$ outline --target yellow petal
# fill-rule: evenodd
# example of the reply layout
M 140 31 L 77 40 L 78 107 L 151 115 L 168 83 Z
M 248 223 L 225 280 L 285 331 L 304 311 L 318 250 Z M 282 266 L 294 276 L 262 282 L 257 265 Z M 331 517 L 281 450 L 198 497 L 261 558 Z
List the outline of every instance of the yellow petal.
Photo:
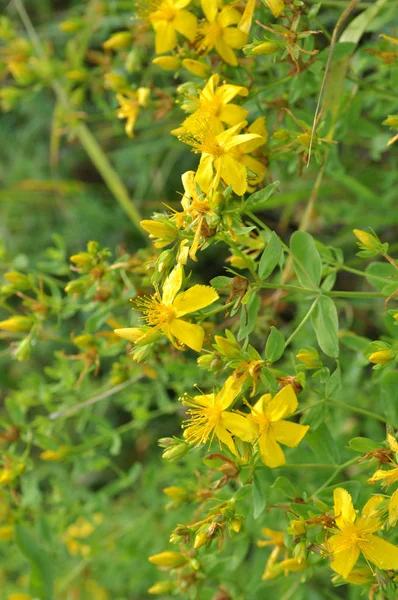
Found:
M 283 444 L 289 447 L 296 447 L 304 437 L 310 426 L 306 426 L 299 424 L 283 420 L 279 421 L 271 424 L 273 434 L 275 438 L 278 442 Z
M 211 23 L 215 21 L 217 13 L 217 2 L 214 0 L 201 0 L 201 6 L 207 20 Z
M 200 352 L 202 348 L 204 337 L 204 330 L 200 325 L 189 323 L 180 319 L 173 319 L 169 326 L 169 330 L 172 335 L 187 346 L 195 351 Z
M 245 417 L 241 415 L 235 413 L 224 411 L 222 414 L 221 422 L 224 427 L 234 435 L 241 439 L 243 441 L 254 441 L 257 435 L 257 428 L 254 423 Z
M 173 302 L 173 306 L 176 312 L 176 316 L 179 317 L 196 311 L 208 306 L 214 302 L 219 298 L 218 294 L 212 287 L 203 285 L 196 285 L 178 295 Z
M 273 16 L 277 18 L 284 11 L 285 7 L 283 0 L 265 0 L 273 15 Z
M 229 104 L 220 110 L 219 117 L 220 120 L 230 126 L 235 125 L 243 120 L 245 120 L 249 112 L 244 108 L 240 106 L 233 104 Z
M 338 573 L 344 578 L 346 578 L 352 570 L 359 558 L 360 550 L 357 544 L 354 544 L 348 548 L 342 543 L 341 534 L 333 535 L 329 540 L 329 546 L 332 553 L 332 557 L 331 568 Z
M 398 521 L 398 488 L 393 494 L 390 499 L 388 508 L 389 518 L 389 525 L 390 527 L 394 527 Z
M 118 336 L 128 341 L 136 343 L 143 335 L 143 331 L 141 329 L 137 328 L 119 328 L 114 330 L 114 333 Z
M 390 448 L 393 452 L 398 453 L 398 443 L 394 436 L 393 436 L 390 434 L 388 434 L 387 437 L 387 441 Z
M 286 462 L 284 454 L 281 448 L 277 442 L 271 434 L 267 432 L 261 435 L 259 439 L 259 445 L 261 457 L 264 464 L 271 468 L 275 468 L 282 465 Z
M 256 0 L 247 0 L 246 6 L 244 12 L 240 21 L 238 25 L 238 28 L 245 33 L 249 33 L 251 27 Z
M 227 154 L 222 157 L 221 168 L 221 177 L 227 184 L 231 186 L 233 190 L 237 195 L 241 196 L 247 191 L 247 174 L 246 167 L 240 162 L 230 155 Z
M 340 529 L 344 529 L 346 525 L 350 523 L 354 523 L 356 518 L 356 512 L 353 506 L 352 502 L 352 498 L 348 491 L 342 488 L 336 488 L 334 491 L 334 511 L 336 523 Z
M 360 547 L 365 558 L 374 564 L 379 568 L 385 570 L 389 569 L 398 570 L 398 547 L 390 543 L 375 535 L 366 535 L 366 541 L 361 542 Z
M 242 388 L 242 384 L 237 381 L 234 376 L 231 375 L 226 381 L 221 389 L 218 393 L 215 400 L 218 406 L 222 409 L 227 409 L 231 405 L 233 401 L 240 392 Z
M 230 46 L 226 43 L 223 37 L 216 39 L 215 48 L 218 53 L 223 60 L 228 64 L 232 66 L 237 66 L 238 62 L 237 58 L 234 52 Z
M 366 503 L 363 508 L 361 513 L 361 517 L 369 518 L 370 517 L 378 516 L 378 508 L 381 502 L 383 502 L 385 498 L 383 496 L 377 495 L 376 496 L 372 496 Z
M 241 13 L 234 8 L 229 6 L 225 6 L 221 11 L 219 15 L 218 21 L 221 27 L 225 28 L 235 24 L 239 22 L 241 18 Z
M 247 88 L 240 86 L 229 84 L 225 84 L 220 86 L 216 92 L 216 95 L 220 102 L 226 104 L 230 102 L 238 95 L 247 96 L 248 92 Z M 244 118 L 239 120 L 242 121 L 246 119 Z
M 225 444 L 234 455 L 236 455 L 237 454 L 235 445 L 233 439 L 231 435 L 221 424 L 217 424 L 216 428 L 215 429 L 215 433 L 220 441 Z
M 173 269 L 167 278 L 163 286 L 162 293 L 162 299 L 163 303 L 167 306 L 171 306 L 182 284 L 183 274 L 183 269 L 181 265 L 179 265 Z
M 277 421 L 293 413 L 297 409 L 298 403 L 296 395 L 292 386 L 290 385 L 283 387 L 269 403 L 266 408 L 266 411 L 270 418 L 273 422 Z
M 156 33 L 155 42 L 155 48 L 156 54 L 163 54 L 170 51 L 174 49 L 177 44 L 177 38 L 175 30 L 171 21 L 162 21 L 154 22 L 153 25 Z
M 213 184 L 214 176 L 213 165 L 214 161 L 214 157 L 211 155 L 203 153 L 196 173 L 196 180 L 201 189 L 207 194 Z
M 190 41 L 193 42 L 196 36 L 197 22 L 196 16 L 189 12 L 185 10 L 180 10 L 176 16 L 173 23 L 176 30 Z
M 224 42 L 230 47 L 234 49 L 241 49 L 247 42 L 247 34 L 234 27 L 228 27 L 224 29 L 223 36 Z

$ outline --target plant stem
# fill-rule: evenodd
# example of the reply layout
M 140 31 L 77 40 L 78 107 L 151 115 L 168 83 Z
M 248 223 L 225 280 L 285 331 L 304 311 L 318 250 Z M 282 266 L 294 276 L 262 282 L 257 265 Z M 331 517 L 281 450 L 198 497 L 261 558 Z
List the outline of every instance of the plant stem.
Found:
M 379 292 L 363 292 L 339 291 L 325 291 L 321 290 L 322 295 L 331 297 L 344 298 L 356 298 L 360 299 L 371 298 L 382 298 L 385 296 Z M 314 295 L 318 293 L 319 295 L 319 290 L 312 289 L 308 288 L 304 288 L 288 284 L 268 283 L 261 282 L 257 284 L 260 288 L 271 289 L 283 290 L 294 293 L 295 292 L 299 292 Z
M 358 461 L 357 457 L 353 458 L 348 461 L 337 467 L 334 473 L 329 477 L 325 483 L 321 486 L 312 494 L 312 498 L 319 494 L 322 490 L 328 487 L 337 477 L 344 469 Z
M 329 398 L 326 402 L 351 411 L 360 414 L 370 417 L 384 423 L 388 423 L 388 420 L 378 414 L 368 410 L 353 406 L 337 400 L 333 400 Z
M 301 321 L 297 327 L 286 341 L 285 344 L 285 349 L 286 349 L 296 335 L 302 328 L 305 325 L 320 299 L 321 295 L 319 295 L 314 301 L 304 317 Z
M 369 273 L 364 272 L 354 268 L 349 267 L 345 265 L 342 265 L 338 267 L 339 272 L 340 271 L 345 271 L 360 276 L 376 280 L 386 283 L 390 283 L 392 281 L 391 280 Z

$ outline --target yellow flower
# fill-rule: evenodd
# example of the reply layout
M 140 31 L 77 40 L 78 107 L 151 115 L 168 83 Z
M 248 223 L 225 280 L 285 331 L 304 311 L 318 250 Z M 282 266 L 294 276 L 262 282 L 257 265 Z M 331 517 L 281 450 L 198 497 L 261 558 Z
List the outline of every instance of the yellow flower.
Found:
M 196 123 L 198 118 L 205 118 L 214 133 L 218 134 L 224 130 L 223 122 L 231 127 L 245 120 L 248 113 L 248 111 L 238 105 L 229 103 L 238 95 L 243 96 L 248 96 L 248 91 L 246 87 L 229 84 L 219 85 L 220 78 L 218 74 L 213 74 L 199 94 L 198 98 L 190 96 L 187 101 L 182 104 L 182 108 L 189 112 L 195 111 L 194 114 L 187 118 L 182 125 L 183 129 L 194 134 L 197 128 Z
M 398 481 L 398 465 L 395 468 L 387 470 L 378 469 L 373 475 L 372 477 L 368 479 L 367 483 L 372 484 L 377 482 L 381 482 L 382 487 L 387 488 Z
M 247 34 L 249 33 L 251 28 L 254 11 L 256 3 L 256 0 L 247 0 L 247 3 L 244 12 L 238 25 L 238 29 L 243 32 Z
M 373 353 L 369 356 L 369 361 L 374 364 L 378 365 L 381 364 L 381 365 L 386 364 L 392 360 L 394 358 L 395 354 L 392 350 L 388 349 L 383 349 L 385 350 L 380 350 Z
M 214 48 L 224 61 L 232 66 L 238 66 L 238 61 L 233 49 L 240 49 L 246 44 L 247 38 L 247 34 L 235 27 L 230 27 L 240 22 L 241 18 L 241 14 L 234 8 L 230 6 L 225 6 L 218 14 L 217 7 L 217 3 L 212 0 L 202 0 L 201 2 L 207 21 L 199 26 L 198 31 L 201 38 L 198 48 L 199 52 L 207 53 Z
M 206 307 L 218 299 L 218 293 L 210 286 L 196 285 L 184 292 L 178 293 L 181 287 L 183 278 L 183 269 L 179 264 L 170 274 L 164 283 L 162 297 L 157 290 L 152 297 L 137 300 L 136 304 L 144 313 L 144 320 L 151 326 L 150 330 L 138 337 L 136 328 L 115 329 L 115 333 L 125 339 L 135 342 L 143 342 L 156 331 L 160 330 L 175 344 L 175 339 L 200 353 L 203 344 L 204 334 L 203 328 L 197 324 L 190 323 L 180 318 L 181 317 Z
M 383 528 L 383 524 L 379 519 L 378 505 L 385 499 L 381 496 L 373 496 L 365 505 L 359 518 L 353 506 L 351 496 L 344 488 L 336 488 L 334 492 L 334 511 L 336 524 L 339 531 L 328 540 L 329 547 L 332 557 L 331 568 L 341 575 L 344 579 L 348 577 L 355 565 L 361 553 L 367 561 L 372 563 L 381 569 L 398 569 L 398 547 L 373 534 Z
M 389 502 L 388 509 L 388 523 L 390 527 L 395 527 L 396 524 L 398 520 L 398 488 L 392 495 Z
M 254 438 L 256 430 L 252 422 L 245 416 L 226 411 L 241 391 L 241 385 L 237 384 L 234 377 L 230 376 L 218 393 L 204 394 L 195 397 L 183 396 L 182 403 L 190 407 L 188 411 L 190 418 L 185 424 L 184 436 L 189 443 L 196 445 L 203 444 L 208 441 L 212 442 L 215 435 L 233 454 L 237 454 L 236 448 L 231 433 L 244 441 L 250 441 Z
M 149 88 L 139 87 L 136 92 L 132 91 L 128 91 L 128 96 L 121 94 L 116 95 L 120 108 L 117 114 L 119 119 L 127 119 L 125 128 L 126 134 L 130 137 L 134 137 L 134 127 L 141 107 L 146 107 L 150 92 Z
M 245 166 L 247 171 L 248 185 L 248 191 L 253 191 L 256 185 L 263 181 L 265 173 L 265 166 L 257 159 L 248 154 L 251 153 L 258 148 L 266 143 L 268 137 L 268 133 L 266 127 L 266 121 L 265 117 L 258 117 L 247 129 L 247 134 L 256 134 L 258 137 L 235 147 L 234 152 L 236 160 Z
M 282 12 L 284 11 L 285 7 L 284 1 L 282 0 L 265 0 L 266 3 L 270 9 L 272 13 L 275 18 L 279 17 Z
M 154 0 L 155 10 L 149 11 L 147 17 L 155 31 L 155 49 L 157 54 L 162 54 L 171 51 L 176 47 L 178 42 L 177 33 L 180 33 L 192 43 L 196 38 L 197 20 L 195 16 L 184 8 L 190 4 L 191 0 Z
M 285 456 L 279 444 L 283 444 L 290 447 L 296 447 L 304 437 L 310 426 L 305 426 L 284 420 L 284 417 L 291 415 L 296 409 L 298 405 L 297 397 L 291 385 L 287 385 L 280 390 L 273 399 L 270 394 L 263 395 L 252 408 L 250 417 L 257 426 L 258 432 L 258 441 L 260 453 L 263 462 L 268 466 L 274 468 L 285 464 Z
M 234 192 L 239 195 L 243 195 L 247 191 L 248 185 L 247 167 L 242 162 L 236 158 L 236 147 L 249 141 L 261 138 L 258 134 L 252 133 L 238 135 L 239 131 L 248 124 L 244 121 L 216 135 L 209 127 L 209 122 L 198 120 L 197 129 L 193 135 L 184 135 L 179 139 L 193 147 L 193 152 L 202 154 L 196 175 L 196 180 L 202 190 L 207 193 L 212 189 L 216 190 L 221 180 L 227 185 L 231 185 Z

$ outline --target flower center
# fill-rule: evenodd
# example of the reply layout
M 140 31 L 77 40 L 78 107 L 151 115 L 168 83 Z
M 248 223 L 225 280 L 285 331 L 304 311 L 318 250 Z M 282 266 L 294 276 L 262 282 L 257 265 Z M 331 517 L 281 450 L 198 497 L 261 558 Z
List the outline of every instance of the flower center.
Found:
M 175 317 L 175 309 L 171 306 L 166 306 L 157 295 L 146 298 L 138 299 L 135 303 L 138 309 L 143 312 L 143 317 L 148 324 L 152 326 L 160 326 L 168 322 L 171 322 Z

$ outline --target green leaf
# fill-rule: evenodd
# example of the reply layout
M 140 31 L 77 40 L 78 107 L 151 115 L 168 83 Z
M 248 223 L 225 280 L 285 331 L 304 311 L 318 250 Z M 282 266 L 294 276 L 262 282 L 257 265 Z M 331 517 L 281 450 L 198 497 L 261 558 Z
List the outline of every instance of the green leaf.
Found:
M 381 404 L 385 415 L 392 425 L 397 426 L 398 422 L 398 371 L 392 371 L 384 374 L 381 381 Z
M 315 331 L 319 346 L 325 354 L 336 359 L 339 354 L 338 331 L 338 317 L 335 305 L 332 299 L 326 296 L 321 296 L 311 315 L 312 324 Z
M 297 490 L 288 478 L 284 476 L 281 476 L 276 479 L 274 483 L 271 487 L 274 489 L 280 490 L 283 494 L 291 499 L 294 499 L 300 496 L 299 492 Z
M 53 560 L 49 553 L 43 547 L 41 541 L 36 538 L 27 528 L 21 525 L 15 525 L 15 540 L 19 549 L 28 560 L 31 566 L 30 589 L 30 593 L 41 600 L 54 600 L 53 575 L 53 569 L 52 571 Z
M 354 451 L 363 454 L 379 449 L 381 445 L 376 443 L 372 440 L 364 437 L 357 437 L 349 440 L 349 447 Z
M 242 306 L 240 320 L 240 326 L 237 338 L 239 342 L 240 341 L 247 336 L 252 332 L 256 325 L 257 316 L 260 305 L 260 297 L 253 292 L 250 298 L 246 305 L 247 306 Z
M 333 438 L 328 427 L 323 422 L 317 429 L 315 432 L 311 428 L 306 435 L 305 440 L 313 451 L 317 459 L 321 462 L 330 462 L 334 464 L 339 464 L 340 458 L 338 447 Z
M 300 285 L 305 288 L 318 289 L 321 280 L 322 264 L 321 258 L 312 236 L 305 232 L 296 231 L 291 237 L 290 244 L 295 272 Z
M 283 334 L 272 325 L 271 330 L 266 343 L 265 352 L 266 357 L 269 361 L 274 362 L 280 359 L 284 352 L 285 344 L 285 339 Z
M 275 181 L 267 186 L 267 187 L 252 194 L 246 199 L 244 203 L 243 212 L 254 212 L 263 210 L 266 206 L 268 200 L 272 195 L 281 182 Z
M 330 377 L 326 384 L 326 392 L 328 397 L 332 397 L 334 393 L 335 393 L 340 390 L 342 386 L 340 365 L 338 363 L 337 366 L 335 370 Z
M 267 482 L 265 476 L 264 470 L 258 470 L 254 472 L 253 479 L 252 491 L 253 503 L 253 511 L 254 519 L 257 519 L 260 515 L 266 508 L 266 496 Z
M 301 420 L 301 424 L 306 425 L 310 425 L 311 431 L 315 431 L 324 421 L 328 413 L 327 404 L 323 402 L 309 409 Z
M 269 277 L 278 264 L 280 260 L 282 253 L 282 245 L 280 240 L 278 236 L 273 231 L 267 246 L 261 255 L 258 272 L 259 276 L 263 280 Z

